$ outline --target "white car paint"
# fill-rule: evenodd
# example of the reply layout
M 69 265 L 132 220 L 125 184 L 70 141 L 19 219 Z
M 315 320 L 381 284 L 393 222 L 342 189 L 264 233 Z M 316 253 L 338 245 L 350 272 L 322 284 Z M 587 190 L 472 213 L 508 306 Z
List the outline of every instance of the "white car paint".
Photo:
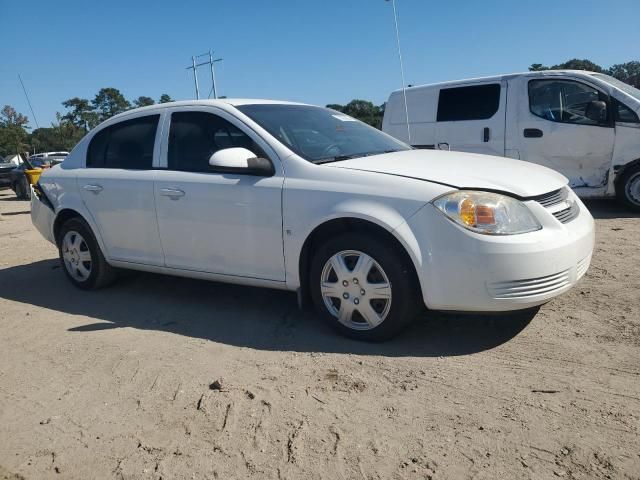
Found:
M 608 108 L 612 110 L 611 99 L 617 100 L 640 116 L 640 99 L 607 82 L 593 72 L 565 70 L 521 73 L 440 83 L 406 88 L 411 144 L 423 148 L 436 148 L 440 145 L 452 150 L 510 157 L 546 166 L 559 172 L 569 179 L 570 185 L 581 198 L 616 196 L 615 180 L 627 166 L 636 165 L 640 160 L 640 123 L 611 122 L 607 126 L 561 123 L 534 115 L 530 109 L 528 85 L 530 81 L 551 79 L 582 83 L 597 90 L 609 99 Z M 479 120 L 437 121 L 437 116 L 440 92 L 445 89 L 483 85 L 500 85 L 499 109 L 490 118 Z M 382 129 L 406 143 L 408 136 L 403 93 L 399 90 L 392 93 L 387 101 Z M 543 137 L 529 138 L 524 137 L 525 129 L 538 129 Z
M 522 309 L 543 303 L 571 288 L 587 270 L 594 243 L 594 221 L 586 208 L 569 189 L 569 199 L 548 209 L 533 198 L 567 186 L 565 177 L 541 166 L 499 158 L 462 153 L 415 150 L 378 155 L 320 165 L 304 160 L 235 107 L 239 105 L 282 102 L 225 99 L 221 100 L 176 102 L 133 110 L 112 118 L 88 134 L 73 150 L 63 164 L 43 173 L 40 182 L 50 208 L 36 195 L 32 195 L 32 221 L 45 238 L 53 243 L 55 218 L 74 210 L 88 222 L 108 262 L 114 266 L 211 280 L 292 290 L 301 288 L 300 261 L 305 242 L 317 227 L 338 218 L 356 218 L 376 224 L 394 236 L 413 261 L 425 305 L 438 310 L 495 311 Z M 276 171 L 272 177 L 257 177 L 234 173 L 215 174 L 171 171 L 167 167 L 167 151 L 170 111 L 207 111 L 224 117 L 252 138 L 268 154 Z M 456 225 L 430 203 L 443 194 L 468 188 L 500 192 L 523 200 L 542 227 L 539 231 L 515 235 L 495 236 L 478 234 Z M 90 169 L 85 166 L 88 144 L 100 130 L 117 122 L 151 114 L 161 114 L 155 142 L 152 170 L 134 172 L 122 169 Z M 528 294 L 505 298 L 496 291 L 499 281 L 525 285 Z M 576 219 L 563 224 L 552 214 L 572 202 L 581 208 Z M 526 284 L 544 282 L 544 286 L 532 292 Z M 85 189 L 97 183 L 102 189 Z M 163 194 L 168 190 L 185 195 Z

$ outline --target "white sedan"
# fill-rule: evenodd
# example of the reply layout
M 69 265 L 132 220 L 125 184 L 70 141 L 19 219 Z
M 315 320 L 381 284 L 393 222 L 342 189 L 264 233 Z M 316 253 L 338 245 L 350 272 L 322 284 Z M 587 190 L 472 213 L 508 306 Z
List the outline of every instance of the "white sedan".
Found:
M 276 101 L 226 99 L 169 103 L 132 110 L 109 119 L 87 134 L 62 163 L 43 174 L 32 198 L 32 220 L 40 232 L 59 248 L 60 260 L 71 283 L 83 289 L 95 289 L 113 280 L 116 267 L 297 291 L 301 302 L 311 298 L 317 309 L 341 332 L 362 340 L 382 340 L 398 332 L 422 309 L 485 312 L 517 310 L 537 306 L 570 289 L 588 269 L 594 245 L 594 222 L 589 212 L 567 185 L 567 178 L 545 167 L 509 159 L 455 152 L 416 150 L 342 113 L 314 106 Z

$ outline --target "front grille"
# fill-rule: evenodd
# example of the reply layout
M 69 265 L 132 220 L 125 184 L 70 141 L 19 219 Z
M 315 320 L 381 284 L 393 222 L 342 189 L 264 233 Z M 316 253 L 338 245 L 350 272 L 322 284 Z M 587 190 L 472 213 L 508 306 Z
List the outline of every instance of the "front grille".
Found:
M 566 188 L 562 188 L 530 199 L 536 201 L 542 205 L 547 208 L 561 203 L 568 198 L 568 192 Z
M 564 224 L 573 220 L 579 215 L 580 211 L 578 204 L 569 199 L 569 192 L 568 188 L 563 188 L 535 197 L 530 198 L 527 200 L 533 200 L 539 203 L 544 207 L 548 209 L 557 220 Z
M 580 211 L 579 207 L 577 203 L 572 203 L 568 208 L 554 212 L 553 213 L 554 217 L 564 224 L 569 222 L 574 219 L 579 215 Z
M 536 278 L 508 281 L 490 283 L 488 286 L 489 291 L 493 298 L 500 299 L 510 299 L 527 298 L 550 293 L 561 289 L 570 284 L 570 270 L 564 270 L 564 271 L 551 275 Z

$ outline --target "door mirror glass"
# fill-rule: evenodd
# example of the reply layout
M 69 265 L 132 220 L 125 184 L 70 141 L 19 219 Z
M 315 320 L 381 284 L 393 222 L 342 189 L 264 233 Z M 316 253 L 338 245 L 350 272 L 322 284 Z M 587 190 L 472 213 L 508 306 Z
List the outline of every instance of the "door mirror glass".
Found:
M 599 124 L 606 123 L 607 117 L 607 106 L 605 102 L 600 100 L 593 100 L 588 103 L 585 110 L 585 116 L 589 119 Z
M 241 173 L 263 176 L 272 176 L 275 172 L 272 164 L 268 159 L 258 157 L 248 149 L 240 147 L 219 150 L 211 155 L 209 159 L 209 165 L 211 169 L 218 172 Z

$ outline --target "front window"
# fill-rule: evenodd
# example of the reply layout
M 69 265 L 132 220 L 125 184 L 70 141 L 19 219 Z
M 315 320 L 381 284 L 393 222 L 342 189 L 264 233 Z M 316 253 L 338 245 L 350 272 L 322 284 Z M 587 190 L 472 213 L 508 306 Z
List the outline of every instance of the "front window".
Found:
M 589 109 L 592 102 L 608 100 L 606 96 L 591 86 L 578 82 L 566 80 L 533 80 L 529 82 L 529 92 L 530 112 L 537 116 L 553 122 L 587 125 L 607 125 L 606 120 L 595 120 L 589 114 Z
M 396 151 L 409 150 L 411 147 L 358 120 L 333 110 L 314 106 L 275 104 L 256 104 L 235 107 L 256 122 L 282 143 L 304 159 L 314 163 L 324 163 Z
M 594 73 L 592 76 L 601 80 L 624 92 L 633 97 L 640 102 L 640 90 L 634 87 L 615 78 L 605 74 Z

